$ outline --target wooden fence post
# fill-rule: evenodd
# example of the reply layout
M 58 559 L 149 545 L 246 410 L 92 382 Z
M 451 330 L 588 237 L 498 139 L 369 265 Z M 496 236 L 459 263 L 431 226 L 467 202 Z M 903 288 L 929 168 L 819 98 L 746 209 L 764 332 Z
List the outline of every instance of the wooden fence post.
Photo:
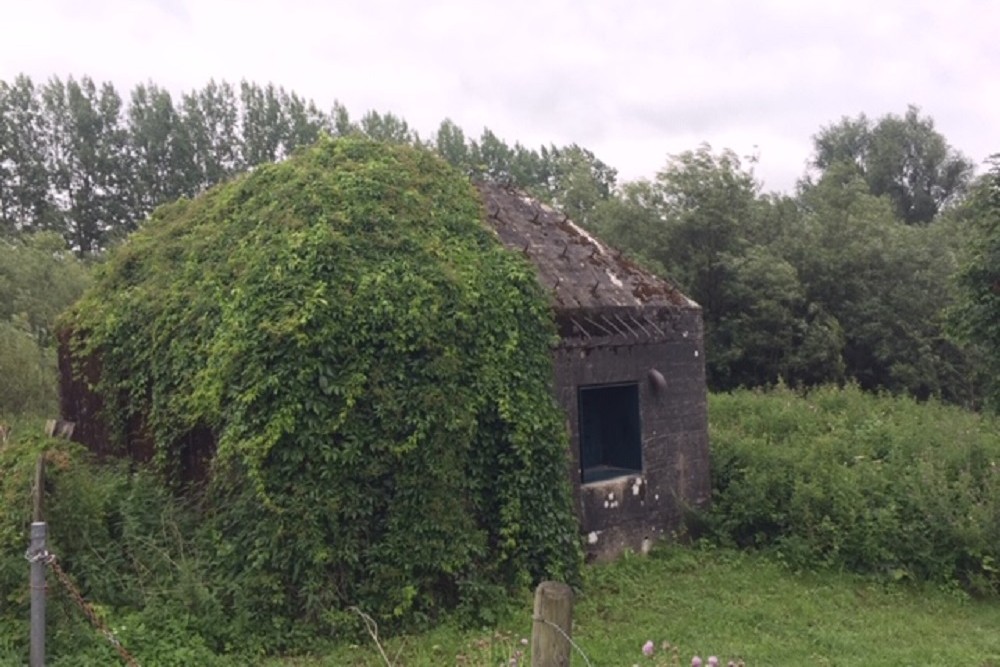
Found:
M 573 591 L 571 587 L 562 583 L 546 581 L 539 584 L 535 592 L 531 652 L 531 667 L 567 667 L 570 663 Z

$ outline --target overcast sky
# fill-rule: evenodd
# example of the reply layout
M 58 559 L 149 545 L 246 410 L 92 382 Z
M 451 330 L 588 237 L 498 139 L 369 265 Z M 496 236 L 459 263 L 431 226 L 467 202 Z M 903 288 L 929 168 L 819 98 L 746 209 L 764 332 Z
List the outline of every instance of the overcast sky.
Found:
M 951 144 L 978 163 L 1000 149 L 1000 3 L 995 0 L 697 0 L 507 0 L 487 3 L 470 0 L 3 0 L 0 11 L 0 79 L 10 81 L 21 72 L 35 79 L 86 75 L 114 83 L 124 96 L 136 83 L 150 80 L 176 93 L 202 87 L 210 78 L 270 82 L 311 98 L 327 111 L 337 99 L 356 117 L 371 108 L 397 113 L 427 138 L 446 116 L 476 137 L 485 125 L 512 144 L 579 143 L 616 168 L 624 179 L 653 176 L 670 155 L 702 144 L 760 156 L 757 171 L 771 190 L 790 190 L 806 167 L 813 133 L 844 116 L 902 114 L 910 103 L 920 106 Z

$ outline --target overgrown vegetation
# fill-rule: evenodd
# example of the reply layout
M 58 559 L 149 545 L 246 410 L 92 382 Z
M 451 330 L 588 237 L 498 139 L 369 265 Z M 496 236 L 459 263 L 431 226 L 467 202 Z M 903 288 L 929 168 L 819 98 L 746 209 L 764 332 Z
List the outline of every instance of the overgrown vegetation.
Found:
M 714 495 L 711 522 L 723 543 L 772 551 L 798 570 L 832 567 L 889 578 L 931 582 L 992 596 L 1000 589 L 1000 425 L 996 420 L 932 402 L 921 404 L 911 399 L 869 395 L 850 385 L 846 389 L 823 388 L 803 396 L 784 388 L 769 392 L 743 391 L 712 396 L 710 407 Z
M 994 410 L 1000 410 L 1000 316 L 1000 154 L 992 156 L 990 171 L 981 179 L 970 198 L 966 210 L 969 219 L 968 243 L 969 251 L 958 275 L 960 297 L 953 311 L 951 320 L 959 336 L 969 344 L 977 347 L 982 351 L 988 395 Z
M 711 395 L 715 504 L 703 527 L 725 544 L 763 551 L 795 572 L 809 572 L 804 581 L 794 580 L 765 561 L 671 548 L 667 560 L 626 559 L 621 564 L 588 570 L 577 614 L 577 637 L 596 664 L 614 664 L 623 653 L 638 652 L 645 639 L 670 640 L 686 651 L 740 656 L 757 665 L 796 662 L 816 653 L 849 664 L 908 662 L 945 662 L 945 656 L 995 660 L 1000 648 L 988 637 L 952 643 L 925 628 L 947 623 L 971 637 L 995 612 L 997 585 L 1000 435 L 996 421 L 943 405 L 869 394 L 851 387 L 819 389 L 805 396 L 789 390 Z M 218 528 L 198 531 L 200 508 L 165 489 L 158 475 L 130 472 L 126 464 L 96 466 L 79 447 L 23 436 L 0 451 L 0 590 L 4 605 L 0 656 L 24 654 L 26 638 L 27 594 L 24 549 L 34 455 L 46 448 L 50 472 L 48 518 L 52 527 L 53 551 L 144 664 L 242 664 L 259 659 L 260 637 L 288 627 L 238 625 L 230 605 L 231 590 L 246 582 L 219 569 Z M 499 638 L 460 630 L 455 617 L 432 635 L 391 639 L 387 648 L 413 665 L 451 664 L 452 656 L 494 657 L 521 649 L 516 639 L 530 631 L 525 590 L 520 587 L 521 613 L 480 619 L 502 631 Z M 51 651 L 55 665 L 104 665 L 115 660 L 109 645 L 88 627 L 57 586 L 53 588 Z M 329 657 L 315 660 L 316 665 L 380 665 L 363 636 L 326 635 L 323 639 L 285 635 Z M 910 639 L 887 645 L 865 628 L 901 618 L 898 607 L 910 608 L 896 634 Z M 829 570 L 864 572 L 866 579 L 838 580 Z M 971 606 L 966 591 L 990 598 L 990 607 Z M 383 638 L 395 635 L 384 625 Z
M 56 344 L 53 328 L 56 317 L 79 297 L 87 283 L 87 268 L 67 251 L 57 234 L 40 233 L 11 239 L 0 238 L 0 422 L 22 415 L 54 415 L 57 409 L 56 396 Z
M 464 175 L 471 173 L 524 188 L 671 278 L 705 308 L 708 377 L 714 390 L 780 385 L 778 390 L 711 397 L 716 504 L 700 528 L 726 544 L 766 550 L 798 570 L 838 568 L 991 596 L 998 587 L 997 423 L 937 404 L 937 399 L 976 409 L 999 406 L 998 168 L 974 181 L 969 164 L 915 107 L 900 116 L 844 118 L 817 133 L 810 169 L 793 195 L 765 194 L 748 160 L 706 146 L 670 157 L 655 179 L 626 183 L 586 148 L 509 145 L 487 129 L 473 139 L 448 120 L 425 142 L 398 116 L 369 112 L 356 123 L 339 104 L 328 114 L 281 88 L 211 83 L 176 99 L 153 84 L 137 86 L 126 105 L 111 84 L 53 79 L 40 87 L 20 76 L 0 91 L 0 424 L 14 420 L 15 444 L 0 450 L 0 597 L 3 601 L 0 659 L 24 654 L 24 548 L 30 468 L 38 451 L 49 449 L 55 551 L 129 645 L 147 661 L 172 664 L 242 664 L 260 654 L 350 637 L 358 625 L 346 606 L 357 602 L 389 628 L 418 627 L 457 608 L 460 617 L 489 622 L 509 593 L 538 576 L 575 577 L 579 554 L 563 469 L 565 437 L 548 393 L 549 315 L 529 267 L 502 252 L 477 223 L 480 211 Z M 95 465 L 81 450 L 29 437 L 33 416 L 56 416 L 53 320 L 88 283 L 87 267 L 73 256 L 102 257 L 155 208 L 236 177 L 230 184 L 163 208 L 99 271 L 98 285 L 67 321 L 79 334 L 77 353 L 100 355 L 107 370 L 100 384 L 118 446 L 129 429 L 149 435 L 158 451 L 153 469 Z M 53 621 L 56 664 L 110 664 L 114 655 L 58 593 Z M 780 632 L 758 656 L 764 663 L 787 664 L 830 654 L 850 665 L 851 643 L 804 629 L 821 647 L 781 650 L 794 639 Z M 197 472 L 185 450 L 191 433 L 214 441 L 219 455 L 208 487 L 176 481 Z M 591 597 L 609 641 L 593 655 L 610 662 L 622 656 L 621 638 L 685 638 L 640 630 L 634 637 L 606 620 L 610 603 Z M 590 593 L 607 598 L 619 591 L 667 610 L 667 602 L 613 582 Z M 276 165 L 324 133 L 347 137 Z M 930 662 L 981 659 L 975 652 L 933 653 Z M 933 399 L 926 403 L 865 394 L 860 389 Z M 398 145 L 433 149 L 458 171 L 423 153 Z M 847 381 L 847 389 L 797 390 Z M 916 652 L 880 662 L 918 662 Z M 398 146 L 369 144 L 359 134 Z
M 17 423 L 13 440 L 0 448 L 0 597 L 0 664 L 24 664 L 27 653 L 29 595 L 25 543 L 31 512 L 31 495 L 36 457 L 44 455 L 46 462 L 45 518 L 49 526 L 48 547 L 122 642 L 142 663 L 169 666 L 243 664 L 238 660 L 229 661 L 220 654 L 228 651 L 246 656 L 253 647 L 234 642 L 228 613 L 220 603 L 221 585 L 209 575 L 214 557 L 197 529 L 198 515 L 191 503 L 172 494 L 157 476 L 143 471 L 130 472 L 127 462 L 96 464 L 80 445 L 39 437 L 41 424 Z M 56 667 L 94 667 L 118 664 L 118 656 L 106 639 L 93 629 L 54 575 L 48 574 L 47 663 Z
M 649 558 L 627 557 L 614 564 L 587 567 L 575 611 L 574 639 L 595 665 L 645 664 L 640 648 L 648 640 L 672 642 L 687 660 L 693 653 L 745 660 L 747 665 L 800 664 L 955 664 L 1000 665 L 1000 642 L 994 629 L 1000 621 L 996 600 L 976 601 L 953 587 L 891 582 L 824 570 L 795 572 L 768 556 L 701 545 L 656 549 Z M 314 640 L 312 656 L 263 658 L 245 650 L 253 635 L 223 639 L 228 615 L 215 601 L 222 585 L 206 574 L 212 556 L 181 537 L 193 509 L 159 487 L 154 476 L 129 474 L 126 466 L 95 467 L 78 447 L 27 437 L 0 452 L 0 665 L 22 665 L 27 657 L 27 568 L 23 555 L 34 453 L 49 450 L 49 520 L 55 553 L 142 665 L 230 667 L 259 664 L 271 667 L 383 667 L 385 663 L 369 638 Z M 456 617 L 427 633 L 381 633 L 384 649 L 396 665 L 414 667 L 497 665 L 528 648 L 521 643 L 531 632 L 531 599 L 526 589 L 513 597 L 511 608 L 484 627 L 469 628 Z M 48 663 L 54 667 L 103 667 L 120 663 L 108 642 L 89 627 L 54 579 L 50 581 Z M 734 399 L 752 403 L 757 398 L 746 393 Z
M 359 140 L 323 140 L 315 147 L 279 165 L 269 165 L 197 199 L 161 209 L 99 268 L 93 286 L 68 317 L 78 363 L 96 354 L 103 369 L 97 385 L 115 444 L 124 448 L 128 429 L 142 423 L 162 475 L 175 483 L 191 471 L 181 466 L 190 433 L 210 434 L 217 447 L 201 510 L 211 570 L 222 586 L 217 592 L 233 637 L 254 636 L 268 648 L 281 648 L 309 634 L 342 632 L 357 622 L 347 608 L 356 604 L 384 624 L 418 623 L 459 607 L 466 615 L 487 614 L 508 589 L 544 577 L 576 581 L 580 556 L 578 530 L 570 504 L 564 423 L 551 395 L 551 312 L 530 265 L 505 250 L 483 225 L 480 200 L 466 178 L 426 151 Z

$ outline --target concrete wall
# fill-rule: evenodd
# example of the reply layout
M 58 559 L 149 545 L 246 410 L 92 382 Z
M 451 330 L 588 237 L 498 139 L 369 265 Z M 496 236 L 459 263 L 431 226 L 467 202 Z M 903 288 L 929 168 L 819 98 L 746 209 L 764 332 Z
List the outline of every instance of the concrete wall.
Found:
M 557 399 L 566 412 L 571 434 L 572 467 L 571 478 L 589 558 L 606 559 L 617 557 L 625 548 L 643 552 L 656 540 L 682 529 L 686 508 L 706 505 L 710 496 L 707 406 L 701 314 L 696 308 L 659 316 L 663 334 L 659 339 L 637 342 L 609 339 L 568 339 L 555 352 L 555 387 Z M 637 382 L 642 429 L 643 467 L 641 473 L 589 484 L 581 484 L 578 386 Z M 660 371 L 667 383 L 661 390 L 648 378 L 651 368 Z

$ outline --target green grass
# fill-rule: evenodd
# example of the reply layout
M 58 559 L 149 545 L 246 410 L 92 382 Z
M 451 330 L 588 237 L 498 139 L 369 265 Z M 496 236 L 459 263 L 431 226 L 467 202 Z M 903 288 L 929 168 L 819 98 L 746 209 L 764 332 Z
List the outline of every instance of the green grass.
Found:
M 795 574 L 769 557 L 727 550 L 671 548 L 656 551 L 648 558 L 628 557 L 614 564 L 588 567 L 586 592 L 576 601 L 574 638 L 594 666 L 658 665 L 640 654 L 645 640 L 668 641 L 680 648 L 681 664 L 688 665 L 692 655 L 717 655 L 723 662 L 741 657 L 749 666 L 784 665 L 890 666 L 895 665 L 1000 665 L 1000 603 L 976 601 L 957 591 L 882 583 L 869 578 L 833 572 Z M 391 662 L 396 666 L 505 665 L 515 650 L 524 649 L 519 640 L 530 636 L 530 600 L 525 599 L 521 610 L 492 630 L 461 632 L 451 625 L 420 635 L 388 639 L 382 643 Z M 385 664 L 372 643 L 338 647 L 323 657 L 279 659 L 266 663 L 269 667 L 367 667 Z M 577 655 L 572 664 L 576 667 L 587 664 Z

